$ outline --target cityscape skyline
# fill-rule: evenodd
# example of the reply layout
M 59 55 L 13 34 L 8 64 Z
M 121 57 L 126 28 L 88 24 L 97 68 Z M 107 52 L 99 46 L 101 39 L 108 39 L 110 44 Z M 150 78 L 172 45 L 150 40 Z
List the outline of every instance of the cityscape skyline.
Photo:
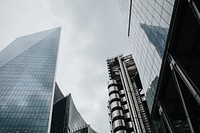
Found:
M 19 1 L 7 0 L 2 0 L 0 3 L 1 31 L 0 42 L 0 52 L 13 40 L 17 37 L 49 29 L 53 27 L 62 27 L 58 60 L 58 66 L 56 78 L 60 87 L 65 95 L 72 94 L 74 98 L 74 102 L 84 119 L 98 132 L 109 132 L 109 119 L 107 113 L 107 86 L 106 82 L 108 81 L 107 70 L 105 60 L 118 54 L 128 55 L 132 53 L 139 73 L 143 88 L 143 91 L 146 95 L 149 112 L 153 119 L 154 126 L 161 131 L 166 130 L 171 132 L 180 131 L 186 131 L 197 132 L 199 123 L 200 98 L 199 85 L 199 52 L 199 25 L 200 19 L 199 15 L 200 9 L 199 4 L 196 0 L 192 1 L 170 0 L 141 0 L 133 1 L 113 0 L 109 1 L 105 0 L 100 1 L 86 0 L 81 1 L 77 0 L 60 0 L 59 2 L 52 0 L 37 0 L 31 1 L 23 0 Z M 175 10 L 173 15 L 172 10 Z
M 109 1 L 105 0 L 100 1 L 86 0 L 81 1 L 77 0 L 69 1 L 71 0 L 60 0 L 59 2 L 52 0 L 36 0 L 32 1 L 22 0 L 18 1 L 8 0 L 0 1 L 0 11 L 1 23 L 0 28 L 2 33 L 0 37 L 1 42 L 0 45 L 0 51 L 4 48 L 17 37 L 61 26 L 62 28 L 61 32 L 60 45 L 58 60 L 57 76 L 56 78 L 59 86 L 64 94 L 65 95 L 71 93 L 77 109 L 85 120 L 99 133 L 104 133 L 109 132 L 109 128 L 107 112 L 107 94 L 106 83 L 108 79 L 105 60 L 109 57 L 115 56 L 117 53 L 122 54 L 130 53 L 130 50 L 126 33 L 125 27 L 122 21 L 117 1 L 113 0 Z M 93 108 L 84 107 L 85 105 L 91 107 L 92 105 Z M 95 71 L 89 72 L 95 68 Z M 111 51 L 107 49 L 114 49 Z M 87 89 L 90 93 L 86 92 Z

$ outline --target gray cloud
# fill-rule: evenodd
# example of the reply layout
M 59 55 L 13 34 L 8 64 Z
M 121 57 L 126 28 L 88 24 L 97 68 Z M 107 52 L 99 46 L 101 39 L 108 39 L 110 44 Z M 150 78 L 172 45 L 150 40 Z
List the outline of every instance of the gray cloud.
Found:
M 111 57 L 123 53 L 125 54 L 130 52 L 126 34 L 126 25 L 122 25 L 122 19 L 116 0 L 103 0 L 99 1 L 95 0 L 39 0 L 30 1 L 24 0 L 17 1 L 11 0 L 2 0 L 0 3 L 0 19 L 1 24 L 0 26 L 1 32 L 0 41 L 1 39 L 0 50 L 17 37 L 59 26 L 62 26 L 57 72 L 57 81 L 64 94 L 72 93 L 73 99 L 78 110 L 87 122 L 96 130 L 101 133 L 109 132 L 109 126 L 107 108 L 108 93 L 107 90 L 107 82 L 108 78 L 106 62 L 107 57 Z

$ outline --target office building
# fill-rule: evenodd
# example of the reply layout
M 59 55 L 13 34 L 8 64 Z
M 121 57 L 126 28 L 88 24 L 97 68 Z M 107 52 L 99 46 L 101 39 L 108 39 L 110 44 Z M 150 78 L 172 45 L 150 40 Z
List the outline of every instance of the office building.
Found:
M 131 41 L 131 44 L 133 56 L 135 62 L 139 73 L 143 88 L 145 93 L 151 90 L 151 94 L 149 97 L 154 100 L 157 84 L 162 62 L 162 60 L 166 43 L 167 36 L 169 29 L 174 4 L 174 0 L 166 1 L 168 0 L 137 0 L 133 2 L 129 1 L 117 0 L 120 2 L 120 6 L 124 16 L 126 16 L 127 24 L 127 33 Z M 153 104 L 147 100 L 150 112 L 151 112 Z
M 13 42 L 0 52 L 0 133 L 50 133 L 53 107 L 53 103 L 57 103 L 60 99 L 64 97 L 57 84 L 55 81 L 56 67 L 57 58 L 59 42 L 61 28 L 57 28 L 17 38 Z M 55 118 L 60 116 L 52 116 Z M 66 133 L 66 130 L 61 133 Z M 80 122 L 78 120 L 74 121 L 77 122 Z M 70 122 L 73 123 L 73 120 Z
M 108 106 L 111 129 L 111 133 L 150 133 L 151 131 L 151 125 L 149 121 L 149 116 L 147 108 L 146 102 L 142 97 L 142 88 L 138 72 L 133 59 L 131 55 L 125 56 L 122 55 L 107 59 L 108 70 L 110 79 L 108 85 L 109 97 Z
M 56 65 L 58 46 L 59 44 L 60 28 L 57 28 L 45 31 L 18 38 L 0 52 L 0 80 L 1 84 L 0 89 L 0 98 L 1 96 L 0 105 L 0 133 L 25 132 L 30 132 L 34 133 L 38 132 L 43 133 L 50 131 L 51 115 L 53 104 L 53 99 L 55 84 L 55 75 Z
M 71 94 L 70 94 L 67 96 L 62 98 L 56 102 L 54 103 L 53 110 L 51 130 L 51 133 L 96 133 L 83 119 L 80 114 L 77 110 L 72 99 Z
M 149 111 L 151 119 L 154 124 L 155 132 L 191 132 L 193 133 L 200 132 L 200 89 L 200 71 L 199 67 L 200 57 L 199 55 L 200 51 L 199 39 L 200 35 L 199 31 L 200 29 L 200 2 L 196 0 L 139 0 L 131 1 L 118 0 L 125 21 L 127 26 L 127 34 L 131 42 L 133 57 L 137 67 L 143 88 Z

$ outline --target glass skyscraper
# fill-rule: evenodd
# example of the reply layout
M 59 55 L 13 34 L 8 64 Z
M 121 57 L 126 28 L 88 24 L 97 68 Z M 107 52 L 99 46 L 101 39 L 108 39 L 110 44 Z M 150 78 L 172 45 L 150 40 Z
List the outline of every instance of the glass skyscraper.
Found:
M 0 133 L 50 133 L 51 123 L 58 122 L 51 119 L 59 116 L 59 114 L 55 116 L 55 115 L 52 116 L 54 102 L 56 106 L 60 99 L 64 97 L 57 84 L 55 81 L 56 66 L 58 51 L 59 41 L 61 28 L 55 28 L 49 30 L 25 36 L 17 38 L 13 42 L 0 52 Z M 68 125 L 76 125 L 79 121 L 79 119 L 71 119 Z M 68 130 L 63 130 L 58 133 L 68 133 Z M 62 110 L 65 111 L 64 107 L 59 107 L 58 111 Z M 69 119 L 64 116 L 63 115 L 63 119 Z M 82 126 L 88 125 L 85 122 Z M 68 108 L 71 109 L 76 108 L 73 105 L 73 108 Z M 78 128 L 78 125 L 75 127 Z M 69 126 L 70 130 L 71 126 Z
M 41 32 L 34 34 L 18 38 L 15 40 L 0 53 L 0 100 L 0 132 L 3 133 L 23 132 L 38 133 L 44 133 L 49 132 L 50 129 L 49 126 L 51 122 L 51 115 L 53 104 L 53 100 L 55 84 L 55 74 L 57 57 L 60 34 L 60 28 L 57 28 Z
M 200 132 L 200 80 L 200 68 L 199 70 L 200 62 L 200 55 L 199 57 L 200 49 L 200 2 L 197 0 L 188 0 L 190 1 L 182 0 L 130 0 L 126 1 L 122 0 L 118 0 L 119 2 L 120 8 L 127 26 L 127 35 L 130 39 L 130 43 L 132 48 L 133 58 L 136 64 L 138 70 L 149 111 L 152 125 L 153 132 L 164 133 L 176 133 L 174 132 L 193 133 Z
M 145 94 L 147 94 L 151 101 L 147 100 L 150 113 L 152 109 L 152 102 L 154 98 L 157 86 L 157 83 L 161 67 L 162 59 L 164 52 L 169 27 L 173 10 L 174 0 L 134 0 L 136 1 L 131 0 L 129 1 L 119 0 L 120 7 L 126 22 L 128 35 L 130 38 L 133 56 L 137 66 Z
M 62 98 L 56 102 L 54 103 L 53 110 L 51 130 L 51 133 L 87 133 L 96 133 L 83 119 L 80 114 L 77 110 L 73 101 L 73 100 L 70 93 L 68 96 Z

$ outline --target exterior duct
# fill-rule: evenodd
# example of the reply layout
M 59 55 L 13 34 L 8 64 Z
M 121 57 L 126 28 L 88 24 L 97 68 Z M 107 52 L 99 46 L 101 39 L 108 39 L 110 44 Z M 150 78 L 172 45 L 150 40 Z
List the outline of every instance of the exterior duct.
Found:
M 151 132 L 149 122 L 148 124 L 148 119 L 144 109 L 143 101 L 141 100 L 140 93 L 141 89 L 140 84 L 138 85 L 136 81 L 139 79 L 135 79 L 138 73 L 134 62 L 131 55 L 130 55 L 123 57 L 122 55 L 107 60 L 108 67 L 110 79 L 108 83 L 109 101 L 109 112 L 111 115 L 110 119 L 112 127 L 111 131 L 114 133 L 147 133 Z M 140 87 L 140 91 L 139 92 L 138 86 Z

